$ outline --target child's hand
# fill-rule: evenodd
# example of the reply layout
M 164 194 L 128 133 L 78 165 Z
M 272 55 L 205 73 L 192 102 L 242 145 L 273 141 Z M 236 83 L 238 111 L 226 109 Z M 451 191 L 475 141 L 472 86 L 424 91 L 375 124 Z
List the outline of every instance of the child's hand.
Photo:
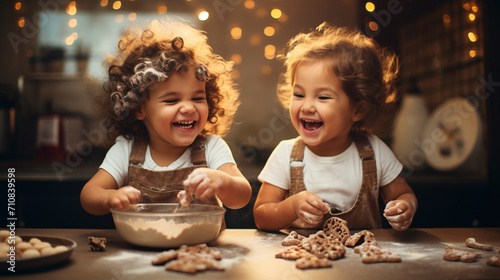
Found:
M 406 230 L 410 225 L 414 216 L 415 212 L 406 200 L 393 200 L 388 202 L 386 206 L 384 211 L 384 215 L 390 224 L 395 230 L 402 231 Z
M 308 191 L 303 191 L 293 196 L 296 196 L 294 206 L 295 211 L 297 216 L 299 220 L 306 224 L 306 227 L 316 227 L 320 225 L 323 220 L 323 217 L 329 210 L 320 197 L 313 193 Z
M 111 208 L 121 209 L 125 209 L 128 208 L 131 204 L 135 204 L 140 202 L 141 200 L 141 192 L 137 189 L 131 186 L 126 186 L 128 187 L 123 187 L 116 190 L 113 190 L 112 193 L 109 198 Z
M 221 172 L 219 171 L 206 168 L 198 168 L 191 172 L 183 183 L 185 189 L 195 195 L 198 199 L 202 200 L 206 200 L 215 195 L 219 193 L 222 182 L 220 175 Z

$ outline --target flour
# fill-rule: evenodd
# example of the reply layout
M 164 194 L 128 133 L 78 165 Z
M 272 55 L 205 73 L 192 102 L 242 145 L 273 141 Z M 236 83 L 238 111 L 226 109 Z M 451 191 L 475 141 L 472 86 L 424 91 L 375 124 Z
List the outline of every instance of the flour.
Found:
M 142 218 L 134 220 L 130 219 L 126 221 L 116 220 L 115 224 L 118 231 L 123 238 L 129 242 L 139 246 L 156 247 L 177 247 L 183 245 L 191 245 L 209 242 L 216 238 L 222 225 L 215 223 L 202 222 L 193 224 L 183 223 L 175 223 L 175 221 L 168 221 L 163 218 L 152 221 L 145 221 Z

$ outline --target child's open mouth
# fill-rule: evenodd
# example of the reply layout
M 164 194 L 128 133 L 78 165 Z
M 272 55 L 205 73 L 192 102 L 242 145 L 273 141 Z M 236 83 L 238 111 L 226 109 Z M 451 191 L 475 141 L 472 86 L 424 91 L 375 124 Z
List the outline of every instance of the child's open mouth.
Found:
M 308 131 L 312 131 L 317 129 L 321 127 L 323 124 L 324 123 L 320 121 L 306 120 L 303 119 L 301 120 L 303 128 Z
M 183 121 L 179 122 L 174 122 L 173 125 L 182 129 L 189 129 L 193 128 L 196 122 L 194 121 Z

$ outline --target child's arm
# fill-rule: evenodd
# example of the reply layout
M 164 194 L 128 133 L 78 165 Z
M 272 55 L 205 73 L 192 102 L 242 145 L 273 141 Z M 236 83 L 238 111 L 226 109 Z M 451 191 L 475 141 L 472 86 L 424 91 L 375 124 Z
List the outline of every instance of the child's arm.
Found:
M 204 168 L 198 168 L 193 171 L 184 182 L 184 187 L 198 198 L 204 200 L 209 198 L 214 195 L 217 195 L 224 205 L 232 209 L 238 209 L 247 205 L 251 198 L 252 190 L 248 180 L 244 177 L 235 164 L 231 163 L 226 163 L 215 170 Z
M 95 215 L 104 215 L 109 213 L 111 207 L 122 209 L 127 208 L 130 204 L 139 203 L 141 198 L 140 191 L 131 186 L 119 188 L 114 178 L 106 171 L 100 168 L 99 171 L 86 183 L 81 192 L 80 197 L 82 207 L 89 213 Z
M 382 198 L 386 204 L 384 215 L 390 224 L 395 230 L 402 231 L 407 229 L 410 225 L 416 212 L 418 204 L 417 199 L 414 193 L 403 177 L 399 176 L 396 179 L 387 185 L 380 188 Z
M 303 228 L 313 228 L 321 223 L 324 215 L 328 212 L 327 208 L 319 197 L 314 193 L 306 191 L 301 192 L 287 198 L 287 191 L 265 182 L 264 182 L 261 187 L 254 206 L 254 217 L 257 228 L 261 230 L 277 230 L 285 228 L 297 221 Z

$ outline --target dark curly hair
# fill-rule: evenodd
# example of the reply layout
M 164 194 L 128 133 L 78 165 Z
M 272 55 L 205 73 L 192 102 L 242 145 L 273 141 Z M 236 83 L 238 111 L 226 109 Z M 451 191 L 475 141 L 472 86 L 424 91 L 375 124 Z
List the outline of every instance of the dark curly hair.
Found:
M 367 105 L 364 109 L 366 114 L 363 119 L 353 124 L 352 131 L 364 133 L 374 133 L 373 129 L 382 118 L 394 116 L 395 110 L 395 97 L 397 93 L 396 84 L 396 79 L 398 72 L 398 61 L 395 55 L 380 47 L 373 39 L 363 35 L 359 32 L 345 27 L 334 27 L 325 22 L 320 25 L 313 31 L 307 34 L 301 33 L 290 40 L 288 44 L 288 51 L 285 57 L 286 72 L 280 78 L 278 86 L 278 96 L 283 106 L 289 108 L 292 92 L 293 79 L 297 68 L 301 62 L 328 59 L 333 70 L 337 77 L 342 81 L 343 89 L 353 102 L 365 101 Z
M 110 140 L 121 134 L 127 139 L 147 137 L 147 131 L 142 121 L 136 119 L 136 115 L 142 103 L 148 96 L 149 89 L 154 85 L 168 79 L 171 73 L 184 72 L 194 68 L 197 80 L 206 82 L 205 88 L 209 110 L 207 123 L 201 134 L 215 134 L 223 136 L 229 131 L 234 115 L 239 104 L 239 93 L 231 77 L 232 71 L 232 64 L 213 52 L 212 48 L 207 44 L 207 38 L 204 33 L 182 22 L 164 21 L 153 21 L 145 31 L 132 29 L 127 32 L 118 43 L 119 53 L 117 57 L 108 59 L 109 69 L 109 80 L 104 85 L 104 94 L 99 97 L 104 116 L 108 119 L 108 125 Z

